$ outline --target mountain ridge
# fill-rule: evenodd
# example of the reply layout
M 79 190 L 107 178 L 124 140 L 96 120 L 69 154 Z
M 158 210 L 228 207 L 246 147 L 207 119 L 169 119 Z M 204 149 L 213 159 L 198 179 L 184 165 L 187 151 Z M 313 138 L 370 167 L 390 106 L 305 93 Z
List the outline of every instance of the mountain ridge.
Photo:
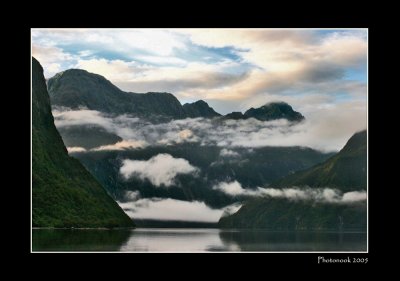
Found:
M 251 108 L 243 114 L 240 112 L 233 112 L 223 116 L 217 112 L 204 101 L 200 100 L 195 102 L 182 104 L 173 94 L 164 92 L 153 92 L 141 93 L 127 92 L 123 91 L 113 84 L 103 76 L 80 69 L 71 69 L 58 73 L 48 80 L 47 84 L 52 106 L 61 106 L 76 109 L 83 107 L 111 114 L 131 114 L 141 117 L 159 116 L 155 120 L 163 122 L 173 119 L 195 118 L 200 117 L 206 118 L 241 119 L 255 118 L 261 121 L 267 121 L 279 119 L 285 119 L 296 122 L 304 120 L 304 116 L 293 110 L 291 106 L 283 102 L 274 102 L 266 104 L 258 108 Z

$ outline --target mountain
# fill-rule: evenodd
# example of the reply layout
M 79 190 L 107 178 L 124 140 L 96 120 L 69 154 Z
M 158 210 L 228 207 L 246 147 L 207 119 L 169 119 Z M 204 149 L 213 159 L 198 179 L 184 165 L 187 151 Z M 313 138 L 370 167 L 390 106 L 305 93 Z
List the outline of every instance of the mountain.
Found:
M 260 107 L 255 109 L 251 108 L 244 113 L 245 118 L 254 118 L 263 121 L 269 121 L 279 119 L 286 119 L 290 121 L 298 122 L 303 120 L 304 116 L 300 113 L 293 110 L 291 106 L 284 102 L 272 102 Z
M 42 67 L 36 59 L 32 57 L 32 226 L 37 227 L 132 227 L 133 222 L 103 188 L 81 164 L 78 160 L 68 156 L 66 149 L 60 136 L 56 129 L 51 111 L 50 102 Z
M 220 114 L 214 111 L 214 109 L 209 106 L 205 101 L 201 100 L 200 100 L 193 103 L 187 103 L 183 105 L 183 108 L 185 112 L 187 117 L 194 118 L 198 117 L 211 118 L 221 116 Z
M 208 118 L 212 118 L 222 116 L 202 100 L 191 103 L 187 103 L 182 106 L 177 98 L 173 95 L 169 93 L 150 92 L 143 94 L 122 91 L 101 75 L 92 73 L 79 69 L 70 69 L 59 73 L 48 80 L 47 84 L 52 106 L 54 107 L 59 106 L 75 109 L 82 107 L 98 111 L 115 115 L 128 114 L 136 116 L 149 118 L 154 121 L 161 122 L 167 121 L 172 119 L 195 118 L 199 117 Z M 304 118 L 300 113 L 293 110 L 291 106 L 283 102 L 274 102 L 265 105 L 259 108 L 251 108 L 243 114 L 240 112 L 233 112 L 222 117 L 224 119 L 235 119 L 233 120 L 253 118 L 263 121 L 267 121 L 279 119 L 285 119 L 295 122 L 302 121 Z
M 326 187 L 326 186 L 338 188 L 344 191 L 359 189 L 366 189 L 367 185 L 367 132 L 364 130 L 353 135 L 348 141 L 341 151 L 323 163 L 320 164 L 306 170 L 297 172 L 271 184 L 272 187 L 310 186 L 313 187 Z
M 366 200 L 350 204 L 318 202 L 307 200 L 292 200 L 281 198 L 273 198 L 265 197 L 247 201 L 235 214 L 220 218 L 219 226 L 223 228 L 260 228 L 300 230 L 321 229 L 360 229 L 365 230 L 367 225 L 367 211 Z M 353 135 L 340 152 L 324 162 L 313 167 L 287 176 L 268 187 L 291 187 L 295 186 L 326 187 L 335 188 L 345 191 L 353 191 L 367 188 L 367 132 L 364 130 Z
M 251 108 L 243 114 L 240 112 L 233 112 L 228 114 L 223 117 L 225 119 L 231 119 L 235 120 L 253 118 L 257 119 L 261 121 L 270 121 L 280 119 L 286 119 L 292 122 L 299 122 L 305 119 L 301 113 L 294 111 L 292 107 L 288 104 L 284 102 L 273 102 L 264 105 L 258 108 Z
M 260 228 L 274 230 L 367 230 L 367 210 L 365 202 L 361 202 L 350 204 L 319 203 L 312 201 L 307 201 L 299 200 L 295 201 L 281 198 L 258 198 L 247 202 L 235 213 L 229 216 L 222 217 L 217 225 L 221 228 Z
M 121 114 L 129 114 L 141 117 L 160 116 L 175 119 L 180 119 L 188 117 L 213 117 L 219 115 L 203 101 L 198 101 L 194 103 L 182 106 L 176 97 L 169 93 L 163 93 L 151 92 L 143 94 L 122 91 L 102 76 L 78 69 L 69 69 L 56 75 L 48 80 L 48 88 L 51 100 L 52 106 L 62 106 L 76 109 L 80 107 L 86 107 L 89 109 L 118 115 Z
M 235 120 L 248 119 L 241 113 L 243 112 L 232 112 L 228 114 L 227 114 L 221 118 L 225 119 L 230 119 Z

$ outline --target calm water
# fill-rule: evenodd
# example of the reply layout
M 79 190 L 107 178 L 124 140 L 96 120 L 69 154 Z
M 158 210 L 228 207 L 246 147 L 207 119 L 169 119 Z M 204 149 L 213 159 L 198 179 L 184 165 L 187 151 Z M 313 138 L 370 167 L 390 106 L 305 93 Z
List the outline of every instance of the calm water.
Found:
M 210 229 L 170 229 L 141 228 L 132 230 L 62 230 L 34 229 L 32 235 L 32 251 L 138 251 L 142 252 L 153 251 L 181 252 L 226 251 L 367 251 L 367 234 L 359 232 L 348 232 L 344 233 L 330 232 L 283 232 L 228 230 Z

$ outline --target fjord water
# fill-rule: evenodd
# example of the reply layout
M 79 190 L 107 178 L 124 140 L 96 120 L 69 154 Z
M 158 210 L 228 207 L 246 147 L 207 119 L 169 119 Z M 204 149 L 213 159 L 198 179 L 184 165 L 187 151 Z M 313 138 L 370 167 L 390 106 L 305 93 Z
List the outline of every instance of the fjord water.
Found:
M 105 230 L 83 229 L 32 229 L 32 251 L 110 251 L 133 252 L 185 252 L 230 251 L 238 252 L 245 251 L 347 251 L 367 251 L 367 234 L 363 232 L 283 232 L 259 230 L 234 230 L 174 228 L 140 228 L 132 230 L 126 229 Z

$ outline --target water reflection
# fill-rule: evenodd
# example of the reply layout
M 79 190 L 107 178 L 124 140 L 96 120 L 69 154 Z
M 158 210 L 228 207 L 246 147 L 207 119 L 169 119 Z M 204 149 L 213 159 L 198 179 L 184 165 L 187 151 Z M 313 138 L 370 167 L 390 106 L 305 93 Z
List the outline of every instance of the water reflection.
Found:
M 279 232 L 259 230 L 245 231 L 233 231 L 220 231 L 219 235 L 222 241 L 227 245 L 234 244 L 238 246 L 241 251 L 366 251 L 367 247 L 367 233 L 357 232 Z
M 86 229 L 88 230 L 81 229 L 77 230 L 65 229 L 34 229 L 32 232 L 32 250 L 35 251 L 119 251 L 121 245 L 129 239 L 130 235 L 130 230 L 112 230 Z
M 32 239 L 33 251 L 94 251 L 163 252 L 192 252 L 215 251 L 366 251 L 367 233 L 352 232 L 348 233 L 326 232 L 276 232 L 260 230 L 247 231 L 239 230 L 197 229 L 160 229 L 142 228 L 131 230 L 50 230 L 34 229 Z
M 240 251 L 240 248 L 234 243 L 224 243 L 220 238 L 218 229 L 155 229 L 148 228 L 144 229 L 136 229 L 132 231 L 130 238 L 120 249 L 122 251 L 153 251 L 172 252 L 177 251 L 181 252 L 202 251 Z

